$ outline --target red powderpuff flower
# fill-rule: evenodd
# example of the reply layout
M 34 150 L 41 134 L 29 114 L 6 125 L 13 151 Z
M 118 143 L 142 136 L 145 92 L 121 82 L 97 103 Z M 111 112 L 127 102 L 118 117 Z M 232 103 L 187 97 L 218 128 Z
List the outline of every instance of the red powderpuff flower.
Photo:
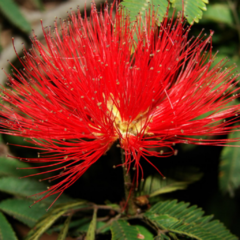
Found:
M 236 122 L 240 106 L 228 104 L 238 97 L 237 77 L 232 72 L 233 68 L 223 69 L 224 60 L 212 67 L 211 39 L 212 33 L 205 39 L 200 36 L 188 40 L 189 27 L 185 26 L 183 18 L 169 19 L 165 17 L 161 25 L 157 27 L 155 14 L 143 20 L 139 19 L 133 24 L 121 8 L 115 15 L 106 8 L 98 14 L 93 4 L 90 17 L 72 14 L 69 22 L 62 21 L 59 33 L 55 22 L 55 30 L 53 35 L 49 28 L 43 30 L 47 46 L 42 45 L 34 36 L 32 41 L 33 47 L 29 52 L 24 49 L 24 56 L 21 60 L 24 69 L 15 73 L 15 78 L 7 76 L 12 89 L 4 88 L 2 99 L 9 104 L 2 104 L 1 118 L 2 133 L 29 138 L 36 145 L 35 149 L 44 150 L 40 158 L 31 158 L 31 162 L 48 164 L 37 168 L 52 167 L 43 173 L 55 171 L 59 174 L 45 179 L 52 180 L 62 178 L 59 182 L 40 194 L 44 194 L 39 200 L 57 193 L 62 194 L 64 190 L 70 186 L 118 140 L 125 153 L 125 167 L 129 170 L 133 164 L 136 169 L 136 180 L 143 175 L 140 161 L 141 157 L 154 166 L 148 159 L 149 156 L 164 157 L 174 155 L 173 143 L 183 143 L 203 145 L 225 145 L 237 139 L 202 139 L 195 136 L 225 135 L 237 128 L 232 125 Z M 160 147 L 170 151 L 156 151 Z

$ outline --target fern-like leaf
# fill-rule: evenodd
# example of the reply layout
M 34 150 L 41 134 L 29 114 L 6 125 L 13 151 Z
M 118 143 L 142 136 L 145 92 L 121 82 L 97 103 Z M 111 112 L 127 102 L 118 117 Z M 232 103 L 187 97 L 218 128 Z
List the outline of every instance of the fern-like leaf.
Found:
M 238 239 L 228 231 L 223 224 L 216 220 L 211 221 L 212 216 L 203 216 L 204 213 L 201 209 L 194 206 L 189 207 L 189 203 L 179 202 L 179 203 L 175 200 L 160 202 L 153 206 L 149 211 L 144 214 L 145 221 L 157 228 L 161 230 L 165 230 L 169 235 L 173 233 L 194 239 L 201 240 L 211 240 L 215 239 L 234 240 Z
M 154 10 L 158 15 L 158 20 L 161 22 L 166 13 L 168 5 L 168 0 L 161 0 L 163 1 L 155 0 L 125 0 L 120 4 L 123 6 L 129 11 L 130 17 L 131 20 L 134 21 L 136 20 L 136 17 L 140 15 L 144 17 L 148 10 L 150 6 L 150 11 Z
M 62 216 L 63 214 L 72 209 L 79 208 L 86 206 L 84 201 L 80 201 L 78 202 L 72 202 L 64 204 L 60 204 L 53 208 L 47 213 L 41 217 L 35 226 L 29 232 L 26 238 L 26 240 L 38 240 L 41 235 L 53 225 L 56 220 Z
M 209 2 L 208 0 L 184 0 L 184 3 L 182 3 L 182 0 L 171 0 L 169 1 L 173 4 L 171 5 L 178 10 L 182 11 L 182 7 L 184 4 L 184 14 L 190 24 L 192 24 L 195 22 L 199 23 L 199 19 L 201 19 L 203 14 L 202 10 L 203 11 L 207 11 L 206 4 L 210 3 Z
M 136 17 L 140 15 L 144 17 L 146 12 L 148 12 L 148 8 L 150 7 L 150 11 L 154 10 L 158 15 L 158 19 L 160 23 L 165 15 L 166 15 L 167 9 L 169 5 L 167 0 L 151 0 L 153 1 L 147 0 L 125 0 L 120 4 L 123 6 L 129 11 L 130 17 L 132 21 L 136 20 Z M 203 12 L 207 10 L 206 4 L 209 4 L 208 0 L 184 0 L 184 2 L 181 1 L 183 0 L 170 0 L 171 3 L 173 8 L 174 8 L 178 11 L 182 11 L 182 7 L 184 6 L 184 14 L 190 24 L 194 24 L 192 23 L 197 22 L 202 18 Z
M 117 220 L 119 221 L 114 221 L 111 226 L 112 238 L 112 240 L 136 240 L 140 239 L 138 237 L 139 232 L 136 226 L 131 226 L 127 221 L 121 220 Z

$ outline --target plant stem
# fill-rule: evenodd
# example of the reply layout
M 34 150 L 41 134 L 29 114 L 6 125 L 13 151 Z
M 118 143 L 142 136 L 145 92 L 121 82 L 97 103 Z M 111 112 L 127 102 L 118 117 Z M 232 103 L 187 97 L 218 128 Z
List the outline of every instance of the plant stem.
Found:
M 121 161 L 123 165 L 123 174 L 124 184 L 125 198 L 127 209 L 127 214 L 132 215 L 136 214 L 136 207 L 134 203 L 134 198 L 132 182 L 130 174 L 127 170 L 124 165 L 125 162 L 124 151 L 125 150 L 121 149 Z

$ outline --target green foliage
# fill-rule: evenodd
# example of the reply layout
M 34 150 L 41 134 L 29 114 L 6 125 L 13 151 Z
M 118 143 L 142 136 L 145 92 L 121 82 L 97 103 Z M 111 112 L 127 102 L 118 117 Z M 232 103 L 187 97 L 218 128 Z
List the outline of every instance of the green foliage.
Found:
M 153 9 L 158 13 L 159 21 L 163 21 L 162 20 L 165 15 L 168 5 L 168 1 L 164 0 L 160 1 L 161 0 L 155 0 L 151 1 L 147 0 L 143 0 L 139 1 L 135 0 L 125 0 L 120 4 L 128 9 L 130 13 L 131 20 L 135 20 L 136 18 L 139 14 L 143 16 L 144 16 L 147 11 L 147 10 L 150 5 L 152 11 Z M 184 14 L 190 24 L 193 24 L 194 22 L 198 22 L 200 21 L 198 20 L 202 18 L 203 12 L 201 11 L 205 11 L 207 10 L 206 5 L 208 2 L 208 0 L 184 0 Z M 179 11 L 182 11 L 182 0 L 170 0 L 171 4 L 172 2 L 172 7 L 176 8 L 178 12 Z
M 0 210 L 20 221 L 30 227 L 33 227 L 36 223 L 42 216 L 45 213 L 46 209 L 46 205 L 45 205 L 41 203 L 35 205 L 31 208 L 28 206 L 32 205 L 32 201 L 27 200 L 23 199 L 10 199 L 0 202 Z
M 70 227 L 78 227 L 73 231 L 74 235 L 79 235 L 79 234 L 84 232 L 84 233 L 88 231 L 91 221 L 90 222 L 89 218 L 82 218 L 82 219 L 71 222 Z M 100 231 L 99 232 L 103 233 L 109 230 L 110 230 L 110 228 L 106 223 L 101 221 L 97 221 L 96 224 L 96 229 Z
M 203 14 L 203 18 L 204 20 L 208 20 L 213 21 L 219 23 L 223 23 L 227 24 L 231 26 L 233 26 L 233 19 L 231 11 L 228 6 L 227 4 L 221 3 L 217 3 L 215 4 L 210 4 L 208 7 L 207 11 Z
M 179 168 L 168 172 L 167 176 L 171 176 L 165 179 L 161 176 L 159 174 L 151 175 L 144 181 L 143 187 L 140 187 L 140 189 L 143 189 L 141 195 L 149 195 L 149 197 L 153 197 L 162 194 L 175 191 L 178 190 L 182 190 L 187 188 L 189 184 L 190 184 L 198 180 L 202 177 L 201 173 L 197 172 L 195 168 L 183 169 L 179 169 Z
M 202 11 L 207 11 L 206 4 L 208 4 L 208 0 L 184 0 L 184 14 L 190 24 L 193 24 L 195 21 L 197 24 L 202 17 L 203 13 Z M 182 0 L 170 0 L 170 3 L 171 1 L 173 7 L 177 9 L 178 11 L 182 11 Z
M 189 207 L 189 203 L 179 202 L 178 204 L 176 200 L 172 200 L 170 201 L 166 201 L 160 202 L 155 205 L 148 211 L 144 215 L 145 221 L 149 224 L 153 226 L 158 229 L 164 230 L 168 233 L 179 234 L 186 237 L 199 240 L 217 239 L 234 240 L 238 239 L 228 231 L 224 226 L 224 225 L 217 220 L 210 221 L 212 218 L 212 216 L 203 216 L 204 213 L 201 209 L 194 206 Z
M 4 215 L 0 212 L 0 240 L 17 240 L 16 234 L 15 233 L 11 226 L 8 222 Z
M 195 206 L 189 207 L 189 204 L 175 201 L 159 202 L 145 213 L 138 214 L 130 217 L 123 214 L 123 219 L 117 220 L 116 214 L 120 208 L 118 204 L 112 205 L 112 211 L 100 210 L 98 215 L 102 215 L 108 222 L 98 221 L 95 210 L 91 220 L 90 215 L 93 207 L 84 202 L 65 203 L 73 199 L 62 195 L 55 204 L 64 203 L 53 207 L 46 214 L 46 208 L 55 200 L 56 194 L 29 208 L 33 201 L 20 199 L 10 199 L 0 202 L 0 236 L 0 240 L 17 240 L 16 236 L 11 226 L 3 214 L 7 214 L 12 217 L 31 227 L 35 226 L 27 236 L 27 240 L 38 240 L 44 232 L 59 232 L 58 240 L 64 240 L 68 234 L 79 238 L 80 234 L 88 240 L 93 240 L 98 233 L 105 234 L 110 228 L 112 235 L 112 239 L 126 240 L 130 239 L 165 240 L 196 239 L 200 240 L 217 239 L 236 239 L 218 220 L 211 221 L 211 216 L 203 217 L 203 212 Z M 208 30 L 211 26 L 201 26 L 205 24 L 214 24 L 213 30 L 217 32 L 213 37 L 214 48 L 220 50 L 215 62 L 226 56 L 230 57 L 230 62 L 224 66 L 228 67 L 235 62 L 240 65 L 237 37 L 238 24 L 228 4 L 211 1 L 205 13 L 207 0 L 184 0 L 184 13 L 189 23 L 197 22 L 203 17 L 201 24 L 191 27 L 197 37 L 200 28 L 204 27 Z M 24 198 L 46 190 L 48 185 L 43 182 L 38 182 L 31 178 L 17 179 L 19 177 L 37 173 L 37 169 L 23 169 L 19 170 L 16 168 L 30 168 L 29 164 L 18 160 L 1 156 L 0 161 L 0 191 L 10 194 L 18 198 Z M 142 186 L 141 195 L 149 195 L 152 201 L 159 201 L 162 197 L 154 197 L 162 194 L 187 188 L 189 184 L 200 179 L 201 174 L 192 169 L 188 171 L 182 168 L 177 167 L 177 175 L 165 172 L 166 181 L 159 175 L 150 175 Z M 219 179 L 221 190 L 233 195 L 235 190 L 240 186 L 240 179 L 238 175 L 240 171 L 239 148 L 226 147 L 222 150 Z M 150 7 L 150 11 L 156 11 L 159 16 L 159 20 L 162 20 L 168 6 L 168 0 L 123 0 L 122 4 L 130 14 L 131 20 L 135 20 L 138 15 L 144 16 Z M 0 0 L 0 11 L 17 27 L 28 33 L 31 27 L 21 14 L 13 0 Z M 225 200 L 218 201 L 219 194 L 216 199 L 212 200 L 217 215 L 221 218 L 221 211 L 231 219 L 233 213 L 237 208 L 237 196 L 235 205 L 228 202 L 222 205 Z M 3 139 L 17 145 L 34 146 L 22 138 L 14 136 L 7 136 Z M 178 11 L 182 9 L 182 0 L 170 0 L 170 12 L 174 6 Z M 174 194 L 182 196 L 191 195 L 191 188 L 186 191 L 179 191 Z M 43 9 L 42 0 L 31 0 L 38 9 Z M 194 146 L 185 144 L 182 153 L 182 158 L 188 157 L 185 150 Z M 36 157 L 34 151 L 24 151 L 27 157 Z M 86 180 L 86 189 L 96 190 Z M 204 194 L 208 188 L 202 185 L 199 189 Z M 239 137 L 239 132 L 229 136 L 230 138 Z M 209 200 L 205 207 L 209 212 Z M 15 8 L 9 8 L 9 4 L 14 4 Z M 98 193 L 93 201 L 98 201 Z M 232 227 L 230 221 L 224 221 Z M 145 225 L 137 225 L 142 223 L 142 219 Z M 1 7 L 4 1 L 5 7 Z M 75 217 L 75 208 L 77 213 Z
M 123 6 L 129 11 L 130 17 L 132 21 L 136 20 L 136 17 L 140 14 L 141 16 L 145 16 L 146 12 L 148 12 L 149 6 L 151 10 L 151 13 L 153 9 L 158 15 L 158 19 L 160 22 L 163 18 L 165 16 L 168 5 L 168 1 L 166 0 L 158 1 L 160 0 L 154 0 L 150 1 L 146 0 L 125 0 L 120 4 Z
M 136 229 L 138 230 L 140 235 L 139 237 L 139 239 L 153 240 L 154 238 L 154 234 L 151 232 L 145 227 L 141 225 L 133 225 L 138 228 Z M 142 234 L 142 238 L 140 238 L 140 237 Z
M 36 225 L 32 229 L 28 234 L 26 240 L 35 240 L 39 239 L 40 236 L 49 228 L 50 228 L 53 223 L 64 214 L 65 211 L 62 210 L 54 214 L 52 214 L 47 217 L 41 221 Z
M 14 176 L 19 177 L 28 175 L 37 173 L 37 170 L 35 169 L 19 169 L 22 168 L 27 168 L 31 167 L 30 165 L 24 162 L 22 162 L 16 159 L 3 157 L 0 157 L 0 166 L 1 164 L 0 172 L 0 176 Z
M 37 223 L 31 230 L 28 234 L 26 238 L 26 240 L 36 240 L 47 230 L 52 226 L 55 221 L 67 212 L 70 211 L 70 212 L 76 208 L 83 207 L 84 207 L 85 202 L 83 201 L 79 201 L 77 202 L 73 202 L 64 204 L 60 204 L 50 210 L 49 212 L 42 216 L 42 217 Z
M 69 216 L 68 216 L 64 223 L 64 224 L 58 236 L 58 239 L 56 240 L 65 240 L 66 237 L 68 232 L 69 226 L 71 219 L 72 215 L 71 215 Z
M 97 222 L 97 209 L 94 209 L 93 217 L 88 229 L 86 237 L 86 240 L 94 240 L 95 238 L 95 234 Z
M 12 177 L 4 177 L 0 179 L 0 191 L 8 193 L 18 197 L 30 197 L 34 199 L 34 196 L 31 195 L 33 195 L 41 192 L 46 190 L 47 189 L 47 185 L 45 183 L 36 181 L 32 179 L 28 178 L 24 178 L 20 180 L 18 178 Z M 58 201 L 58 203 L 62 203 L 71 201 L 72 199 L 68 197 L 64 194 L 62 194 Z M 41 201 L 44 203 L 50 204 L 55 200 L 56 196 L 57 195 L 53 195 Z
M 138 236 L 139 233 L 137 227 L 135 226 L 131 226 L 127 221 L 121 220 L 117 220 L 119 221 L 114 221 L 111 226 L 112 238 L 112 240 L 137 240 L 139 239 Z
M 82 219 L 72 220 L 69 225 L 69 229 L 78 227 L 86 224 L 87 221 L 89 223 L 89 219 L 85 218 L 80 218 Z M 65 224 L 60 223 L 62 224 L 57 224 L 47 231 L 51 234 L 53 232 L 60 232 L 64 225 Z M 85 231 L 86 233 L 89 225 L 88 223 L 86 230 Z
M 18 6 L 13 0 L 9 0 L 5 1 L 6 0 L 0 0 L 0 12 L 2 12 L 7 18 L 10 21 L 17 27 L 21 29 L 23 31 L 27 33 L 29 33 L 31 30 L 31 26 L 30 24 L 21 13 Z
M 220 188 L 222 192 L 228 192 L 232 197 L 234 194 L 234 190 L 240 186 L 240 148 L 238 147 L 224 147 L 221 153 L 220 160 L 221 160 L 220 164 L 219 181 Z M 229 138 L 233 139 L 234 138 L 240 138 L 240 132 L 234 132 L 229 135 Z M 239 141 L 235 143 L 231 143 L 231 145 L 239 145 Z
M 186 189 L 189 183 L 187 182 L 181 182 L 175 181 L 175 180 L 170 178 L 164 179 L 160 176 L 161 177 L 155 177 L 148 179 L 146 179 L 146 184 L 149 184 L 151 180 L 151 185 L 153 186 L 151 190 L 152 190 L 149 196 L 149 197 L 153 197 L 162 194 L 175 191 L 177 190 L 181 190 Z

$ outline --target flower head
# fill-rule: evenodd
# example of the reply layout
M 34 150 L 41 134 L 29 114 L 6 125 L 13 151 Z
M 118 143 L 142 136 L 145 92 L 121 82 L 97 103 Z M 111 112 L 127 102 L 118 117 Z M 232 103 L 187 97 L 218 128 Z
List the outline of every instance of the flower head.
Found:
M 125 167 L 129 169 L 130 165 L 136 167 L 136 179 L 143 175 L 140 160 L 141 156 L 152 165 L 147 156 L 165 157 L 174 154 L 173 143 L 184 143 L 204 145 L 223 145 L 237 139 L 202 139 L 195 136 L 225 135 L 235 128 L 233 124 L 239 111 L 239 105 L 229 105 L 238 95 L 237 76 L 232 73 L 233 68 L 222 69 L 225 63 L 221 61 L 212 68 L 211 35 L 205 38 L 200 35 L 195 38 L 188 39 L 189 29 L 182 18 L 172 19 L 165 18 L 158 28 L 155 16 L 148 15 L 144 21 L 140 18 L 132 24 L 122 8 L 114 15 L 106 8 L 98 14 L 93 4 L 90 18 L 72 13 L 69 22 L 62 21 L 60 33 L 55 23 L 54 34 L 48 27 L 43 31 L 47 46 L 42 45 L 35 36 L 32 41 L 33 47 L 29 52 L 24 49 L 24 56 L 21 60 L 24 69 L 15 73 L 15 78 L 7 76 L 12 89 L 4 88 L 2 99 L 10 104 L 2 104 L 1 123 L 3 133 L 29 138 L 36 145 L 36 149 L 44 150 L 40 157 L 29 159 L 33 162 L 43 163 L 56 168 L 44 172 L 62 172 L 46 179 L 53 180 L 61 178 L 61 181 L 42 193 L 44 198 L 56 193 L 60 194 L 72 184 L 118 140 L 125 153 Z M 159 147 L 169 148 L 169 151 L 155 151 Z

